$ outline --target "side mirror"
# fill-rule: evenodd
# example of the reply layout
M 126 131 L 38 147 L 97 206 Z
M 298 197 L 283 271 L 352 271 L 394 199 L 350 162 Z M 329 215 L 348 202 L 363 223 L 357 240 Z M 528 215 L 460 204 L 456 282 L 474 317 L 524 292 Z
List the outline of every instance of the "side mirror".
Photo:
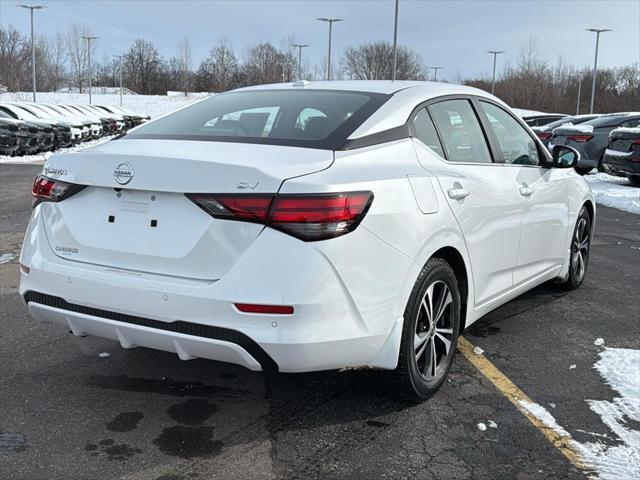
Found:
M 552 155 L 552 168 L 571 168 L 575 167 L 580 159 L 580 153 L 572 147 L 560 145 L 553 146 Z

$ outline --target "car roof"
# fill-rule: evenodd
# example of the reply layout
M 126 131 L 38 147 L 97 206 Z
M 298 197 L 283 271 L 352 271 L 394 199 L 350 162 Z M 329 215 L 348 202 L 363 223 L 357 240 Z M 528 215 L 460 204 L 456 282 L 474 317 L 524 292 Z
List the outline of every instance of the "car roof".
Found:
M 267 90 L 320 90 L 347 91 L 384 94 L 392 96 L 350 135 L 348 139 L 354 139 L 388 130 L 405 124 L 414 108 L 420 103 L 439 97 L 447 95 L 471 95 L 489 98 L 498 103 L 507 106 L 502 101 L 483 90 L 463 85 L 442 82 L 420 81 L 361 80 L 360 80 L 348 80 L 344 81 L 301 81 L 290 83 L 267 84 L 240 88 L 231 92 Z

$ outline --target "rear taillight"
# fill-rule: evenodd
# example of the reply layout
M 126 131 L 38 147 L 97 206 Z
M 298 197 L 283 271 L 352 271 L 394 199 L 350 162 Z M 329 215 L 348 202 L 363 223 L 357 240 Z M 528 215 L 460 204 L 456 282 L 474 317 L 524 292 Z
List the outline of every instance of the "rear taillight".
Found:
M 640 139 L 635 139 L 631 140 L 631 143 L 634 145 L 640 145 Z
M 305 241 L 314 241 L 333 238 L 353 231 L 363 219 L 373 199 L 373 192 L 349 192 L 347 193 L 315 194 L 304 195 L 292 194 L 279 195 L 265 194 L 232 195 L 228 194 L 186 194 L 190 199 L 206 212 L 216 218 L 260 223 L 281 231 Z
M 73 184 L 57 180 L 51 179 L 42 175 L 37 175 L 32 186 L 33 206 L 34 207 L 42 202 L 58 202 L 67 198 L 81 191 L 86 186 Z
M 536 134 L 540 140 L 547 140 L 551 138 L 552 136 L 552 132 L 538 132 L 537 130 Z
M 586 142 L 592 139 L 594 135 L 569 135 L 571 136 L 567 136 L 568 140 L 572 140 L 576 142 Z

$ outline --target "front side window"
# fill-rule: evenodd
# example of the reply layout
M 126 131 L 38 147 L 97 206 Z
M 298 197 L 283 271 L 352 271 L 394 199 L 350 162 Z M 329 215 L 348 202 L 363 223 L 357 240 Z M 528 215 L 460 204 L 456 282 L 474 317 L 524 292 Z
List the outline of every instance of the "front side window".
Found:
M 539 165 L 539 156 L 536 142 L 518 122 L 505 111 L 499 107 L 489 103 L 481 101 L 482 109 L 485 116 L 489 124 L 495 135 L 505 163 L 507 164 L 526 165 Z
M 139 127 L 123 138 L 144 138 L 221 141 L 245 143 L 255 143 L 333 149 L 339 148 L 353 131 L 388 99 L 388 95 L 364 92 L 320 90 L 288 90 L 281 89 L 230 92 L 217 95 L 180 110 L 167 116 Z
M 418 112 L 413 120 L 416 136 L 425 145 L 440 156 L 444 158 L 445 156 L 434 125 L 427 111 L 424 108 Z
M 469 100 L 447 100 L 427 107 L 438 129 L 449 161 L 456 162 L 491 163 L 492 158 L 479 122 Z

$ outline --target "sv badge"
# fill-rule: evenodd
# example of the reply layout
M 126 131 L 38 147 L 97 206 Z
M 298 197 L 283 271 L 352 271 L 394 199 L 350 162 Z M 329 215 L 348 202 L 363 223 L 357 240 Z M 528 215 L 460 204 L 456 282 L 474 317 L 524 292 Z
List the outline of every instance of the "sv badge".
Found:
M 241 182 L 237 184 L 237 188 L 240 189 L 254 189 L 258 186 L 259 182 L 252 183 L 246 182 Z

